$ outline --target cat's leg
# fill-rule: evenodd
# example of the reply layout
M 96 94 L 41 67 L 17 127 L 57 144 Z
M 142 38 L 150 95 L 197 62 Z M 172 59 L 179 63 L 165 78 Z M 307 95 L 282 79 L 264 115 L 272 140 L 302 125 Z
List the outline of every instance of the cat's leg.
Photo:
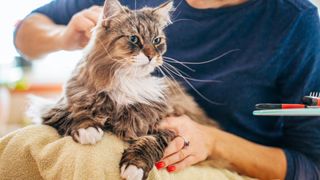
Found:
M 74 114 L 70 113 L 67 108 L 63 108 L 62 106 L 56 106 L 42 116 L 43 124 L 52 126 L 57 129 L 58 133 L 63 136 L 68 135 L 72 136 L 75 141 L 82 144 L 94 144 L 101 140 L 103 136 L 103 126 L 101 121 L 100 123 L 101 118 L 96 118 L 94 119 L 85 111 Z
M 163 156 L 165 148 L 166 148 L 171 140 L 175 137 L 175 133 L 169 130 L 159 130 L 154 134 L 140 137 L 129 146 L 124 152 L 121 159 L 120 163 L 121 177 L 127 180 L 139 180 L 147 178 L 150 171 L 156 162 L 158 162 Z

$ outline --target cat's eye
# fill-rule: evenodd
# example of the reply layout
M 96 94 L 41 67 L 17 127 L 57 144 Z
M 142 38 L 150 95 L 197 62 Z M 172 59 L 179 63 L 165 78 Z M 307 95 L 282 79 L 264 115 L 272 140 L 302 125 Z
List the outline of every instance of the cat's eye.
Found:
M 161 38 L 159 37 L 155 38 L 154 37 L 153 44 L 156 45 L 157 45 L 161 43 Z
M 129 41 L 135 44 L 138 44 L 139 42 L 139 38 L 135 35 L 133 35 L 129 37 Z

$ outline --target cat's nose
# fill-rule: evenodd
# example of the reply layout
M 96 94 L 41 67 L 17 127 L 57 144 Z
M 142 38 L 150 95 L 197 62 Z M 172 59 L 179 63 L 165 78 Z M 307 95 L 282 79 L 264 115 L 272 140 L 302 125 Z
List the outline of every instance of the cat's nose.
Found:
M 152 59 L 152 56 L 150 55 L 146 55 L 147 59 L 148 57 L 149 63 Z
M 149 61 L 150 62 L 155 55 L 155 51 L 153 47 L 150 45 L 145 45 L 142 51 L 143 51 L 143 52 L 148 59 Z

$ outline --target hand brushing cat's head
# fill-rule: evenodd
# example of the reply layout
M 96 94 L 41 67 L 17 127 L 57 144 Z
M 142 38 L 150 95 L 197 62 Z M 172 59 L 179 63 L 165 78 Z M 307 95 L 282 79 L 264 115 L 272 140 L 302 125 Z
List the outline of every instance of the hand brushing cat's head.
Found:
M 166 39 L 163 31 L 164 27 L 170 23 L 170 12 L 173 8 L 173 2 L 170 1 L 163 4 L 156 8 L 145 8 L 138 10 L 131 10 L 123 6 L 116 0 L 106 0 L 102 16 L 97 27 L 94 42 L 95 46 L 91 49 L 95 52 L 95 59 L 100 59 L 99 67 L 104 64 L 104 67 L 112 65 L 117 70 L 121 69 L 121 72 L 125 72 L 132 76 L 145 76 L 151 73 L 156 67 L 161 65 L 163 61 L 162 56 L 166 50 Z M 101 62 L 102 59 L 109 62 Z

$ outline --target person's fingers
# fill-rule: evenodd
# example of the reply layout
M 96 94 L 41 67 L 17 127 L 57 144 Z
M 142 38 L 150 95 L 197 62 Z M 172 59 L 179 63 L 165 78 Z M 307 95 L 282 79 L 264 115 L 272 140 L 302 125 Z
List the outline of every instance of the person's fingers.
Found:
M 85 17 L 81 15 L 77 16 L 79 17 L 75 17 L 75 19 L 73 21 L 74 27 L 76 32 L 77 31 L 81 33 L 85 33 L 83 34 L 88 38 L 92 37 L 91 36 L 91 29 L 95 27 L 95 23 L 92 22 L 92 21 Z
M 172 165 L 181 161 L 186 158 L 186 157 L 190 155 L 190 151 L 189 153 L 188 149 L 183 149 L 179 151 L 161 160 L 163 161 L 160 162 L 163 162 L 165 166 Z
M 91 8 L 83 11 L 83 16 L 91 21 L 96 25 L 97 22 L 100 15 L 100 11 L 92 10 Z
M 195 157 L 191 155 L 189 156 L 188 156 L 181 161 L 174 164 L 167 168 L 168 171 L 171 172 L 175 171 L 179 171 L 196 163 L 197 163 L 197 161 Z M 170 167 L 174 167 L 175 168 L 170 168 Z
M 99 12 L 98 13 L 102 12 L 102 8 L 103 10 L 102 6 L 100 6 L 94 5 L 89 8 L 91 11 Z
M 89 40 L 90 39 L 82 39 L 79 44 L 81 49 L 82 48 L 83 48 L 88 44 Z
M 91 37 L 92 33 L 92 29 L 92 28 L 85 31 L 85 36 L 88 38 L 86 39 L 88 42 Z
M 179 137 L 177 137 L 172 141 L 170 142 L 168 146 L 165 150 L 164 155 L 163 157 L 166 158 L 166 157 L 179 151 L 183 148 L 184 144 L 184 139 L 178 136 Z

